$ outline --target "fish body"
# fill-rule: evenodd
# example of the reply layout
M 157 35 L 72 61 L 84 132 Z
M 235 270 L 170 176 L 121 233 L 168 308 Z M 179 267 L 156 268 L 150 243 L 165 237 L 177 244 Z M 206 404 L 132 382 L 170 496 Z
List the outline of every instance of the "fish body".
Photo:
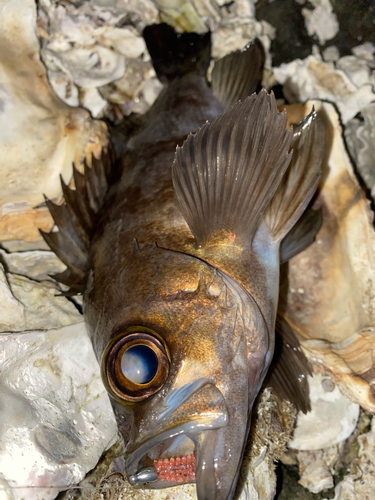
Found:
M 251 422 L 251 411 L 273 357 L 280 262 L 280 244 L 303 213 L 319 182 L 322 138 L 324 134 L 314 113 L 292 131 L 286 129 L 286 115 L 277 111 L 274 97 L 264 90 L 231 107 L 232 103 L 258 85 L 264 55 L 258 41 L 244 51 L 218 63 L 210 89 L 205 78 L 210 56 L 210 35 L 177 35 L 166 24 L 146 28 L 145 36 L 157 73 L 165 86 L 155 103 L 126 136 L 116 138 L 118 158 L 115 178 L 110 179 L 109 160 L 95 161 L 91 169 L 86 168 L 86 182 L 75 172 L 76 192 L 64 188 L 66 208 L 59 210 L 48 202 L 62 236 L 45 235 L 47 241 L 68 265 L 68 273 L 57 278 L 84 294 L 83 310 L 89 333 L 126 447 L 126 472 L 132 485 L 159 488 L 196 480 L 199 500 L 225 500 L 233 497 Z M 79 243 L 87 255 L 83 257 L 62 238 L 69 234 L 68 223 L 77 220 L 89 243 Z M 81 223 L 86 202 L 89 225 Z M 247 67 L 249 52 L 255 68 L 252 73 Z M 290 149 L 291 142 L 298 154 L 292 157 Z M 79 201 L 79 184 L 84 194 Z M 68 254 L 76 251 L 75 261 Z

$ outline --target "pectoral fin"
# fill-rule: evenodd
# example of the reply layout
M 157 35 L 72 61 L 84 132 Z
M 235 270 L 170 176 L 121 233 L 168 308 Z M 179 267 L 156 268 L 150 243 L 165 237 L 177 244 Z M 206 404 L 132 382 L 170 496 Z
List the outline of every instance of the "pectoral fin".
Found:
M 307 248 L 312 243 L 322 224 L 322 213 L 321 209 L 317 210 L 313 210 L 308 208 L 282 241 L 280 247 L 280 263 L 284 263 Z
M 261 216 L 278 186 L 292 157 L 288 152 L 293 133 L 286 129 L 286 114 L 278 112 L 273 94 L 269 95 L 265 89 L 257 95 L 253 94 L 243 102 L 238 103 L 220 115 L 210 124 L 206 124 L 194 135 L 190 135 L 181 148 L 177 148 L 176 155 L 172 170 L 174 187 L 181 211 L 199 245 L 204 246 L 230 241 L 245 246 L 250 246 Z
M 316 190 L 321 177 L 321 164 L 323 157 L 325 145 L 325 130 L 315 110 L 297 125 L 293 127 L 293 139 L 291 145 L 293 152 L 293 158 L 285 174 L 265 212 L 265 220 L 270 231 L 276 241 L 281 241 L 302 215 Z
M 297 410 L 307 413 L 310 409 L 309 388 L 307 380 L 307 375 L 312 375 L 312 373 L 307 360 L 301 349 L 300 345 L 291 328 L 285 320 L 278 315 L 276 322 L 275 353 L 266 380 L 266 385 L 272 387 L 279 398 L 288 400 L 296 406 Z

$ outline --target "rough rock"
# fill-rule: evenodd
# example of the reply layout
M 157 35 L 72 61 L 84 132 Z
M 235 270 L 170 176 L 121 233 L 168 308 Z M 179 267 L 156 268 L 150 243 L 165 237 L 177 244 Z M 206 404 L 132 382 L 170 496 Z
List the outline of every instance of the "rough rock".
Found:
M 52 251 L 42 251 L 38 250 L 8 253 L 0 248 L 0 261 L 9 273 L 18 274 L 32 279 L 38 281 L 53 280 L 50 276 L 52 274 L 62 272 L 67 268 L 57 257 Z
M 46 330 L 59 328 L 82 321 L 82 317 L 75 306 L 64 297 L 56 295 L 60 292 L 54 283 L 48 282 L 39 283 L 23 276 L 7 273 L 4 272 L 3 266 L 0 265 L 0 301 L 2 305 L 0 312 L 0 336 L 9 332 L 21 332 L 25 330 Z
M 117 427 L 107 395 L 100 378 L 98 365 L 85 329 L 84 323 L 80 323 L 45 332 L 36 331 L 0 336 L 2 359 L 0 367 L 0 404 L 1 408 L 0 429 L 1 438 L 0 467 L 3 490 L 1 500 L 53 500 L 58 492 L 83 479 L 86 473 L 95 466 L 104 450 L 111 446 L 117 438 Z
M 63 176 L 66 182 L 70 181 L 72 170 L 72 161 L 80 165 L 85 155 L 91 157 L 91 153 L 99 154 L 102 146 L 107 143 L 107 128 L 102 122 L 93 122 L 87 110 L 69 107 L 58 98 L 52 90 L 46 76 L 46 70 L 40 59 L 39 52 L 40 47 L 36 32 L 36 8 L 33 0 L 0 0 L 0 22 L 2 27 L 0 37 L 0 45 L 7 48 L 0 53 L 0 84 L 1 88 L 0 101 L 0 145 L 2 153 L 0 172 L 2 181 L 0 189 L 0 240 L 22 239 L 34 241 L 40 238 L 37 227 L 49 230 L 52 226 L 52 222 L 45 207 L 38 207 L 43 201 L 43 193 L 50 197 L 57 197 L 60 193 L 59 173 Z

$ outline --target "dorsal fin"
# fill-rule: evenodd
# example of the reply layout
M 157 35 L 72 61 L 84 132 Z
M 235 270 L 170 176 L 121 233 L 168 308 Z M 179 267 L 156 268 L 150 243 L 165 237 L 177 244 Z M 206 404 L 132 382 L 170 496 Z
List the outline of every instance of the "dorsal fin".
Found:
M 210 124 L 206 124 L 194 135 L 189 135 L 182 147 L 177 149 L 172 171 L 174 187 L 181 211 L 199 245 L 209 245 L 224 239 L 234 240 L 239 239 L 242 245 L 250 245 L 262 214 L 278 186 L 291 158 L 288 152 L 293 132 L 286 130 L 286 114 L 278 112 L 273 94 L 269 95 L 265 89 L 257 95 L 253 95 L 221 114 Z
M 68 188 L 61 177 L 61 184 L 65 203 L 57 205 L 46 199 L 47 206 L 58 229 L 49 233 L 39 230 L 42 236 L 46 242 L 67 267 L 65 272 L 51 276 L 56 280 L 70 287 L 68 294 L 75 294 L 83 291 L 88 265 L 88 253 L 94 225 L 97 214 L 101 207 L 108 188 L 114 156 L 112 149 L 103 149 L 100 160 L 92 156 L 91 167 L 84 161 L 84 176 L 73 166 L 73 173 L 75 189 Z
M 228 108 L 239 100 L 243 101 L 254 92 L 258 91 L 262 78 L 265 59 L 265 54 L 263 46 L 259 39 L 255 39 L 247 44 L 242 50 L 238 50 L 227 55 L 215 62 L 211 79 L 212 92 L 218 99 L 223 104 L 224 108 Z

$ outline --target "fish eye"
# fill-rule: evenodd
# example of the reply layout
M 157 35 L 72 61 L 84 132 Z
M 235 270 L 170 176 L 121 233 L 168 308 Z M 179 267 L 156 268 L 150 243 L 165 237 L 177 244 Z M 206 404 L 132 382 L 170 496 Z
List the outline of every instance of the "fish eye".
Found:
M 131 347 L 123 353 L 121 361 L 121 368 L 125 377 L 132 382 L 140 384 L 147 384 L 153 379 L 157 372 L 158 366 L 158 360 L 154 351 L 148 346 L 141 344 L 131 346 Z
M 154 394 L 162 388 L 168 376 L 170 358 L 168 350 L 162 338 L 150 329 L 143 327 L 131 327 L 115 337 L 106 348 L 102 361 L 102 378 L 107 390 L 113 398 L 122 403 L 129 404 L 144 400 Z

